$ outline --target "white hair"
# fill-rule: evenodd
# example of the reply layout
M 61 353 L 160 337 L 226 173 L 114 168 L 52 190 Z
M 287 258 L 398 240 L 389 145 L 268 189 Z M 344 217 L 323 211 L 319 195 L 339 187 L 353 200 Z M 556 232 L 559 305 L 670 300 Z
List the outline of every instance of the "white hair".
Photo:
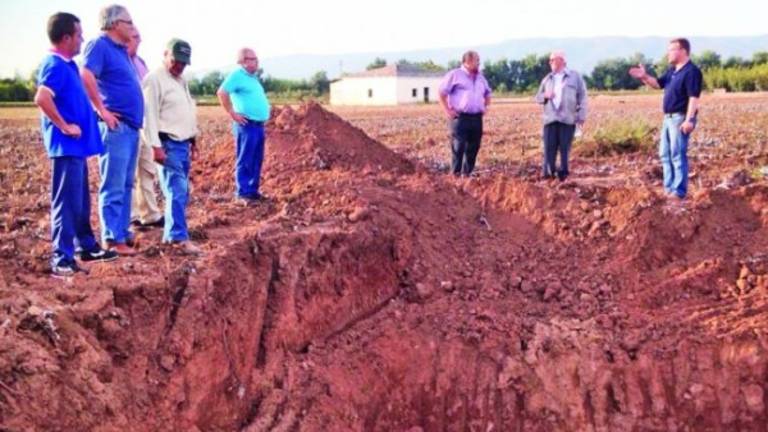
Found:
M 564 61 L 566 61 L 566 55 L 564 50 L 555 50 L 551 52 L 550 57 L 551 58 L 560 58 Z
M 127 13 L 127 9 L 123 6 L 115 4 L 104 7 L 100 10 L 99 15 L 99 23 L 101 30 L 105 31 L 113 28 L 116 24 L 116 23 L 124 13 Z

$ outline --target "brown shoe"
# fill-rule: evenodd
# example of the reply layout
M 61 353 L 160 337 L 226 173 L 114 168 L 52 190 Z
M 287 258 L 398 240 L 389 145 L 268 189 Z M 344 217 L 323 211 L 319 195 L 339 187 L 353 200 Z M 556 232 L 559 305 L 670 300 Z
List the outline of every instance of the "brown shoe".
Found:
M 109 248 L 115 251 L 121 256 L 134 256 L 138 254 L 137 250 L 123 243 L 116 243 L 108 242 Z
M 199 256 L 204 254 L 203 253 L 202 249 L 189 241 L 181 241 L 177 242 L 171 242 L 172 249 L 183 255 Z

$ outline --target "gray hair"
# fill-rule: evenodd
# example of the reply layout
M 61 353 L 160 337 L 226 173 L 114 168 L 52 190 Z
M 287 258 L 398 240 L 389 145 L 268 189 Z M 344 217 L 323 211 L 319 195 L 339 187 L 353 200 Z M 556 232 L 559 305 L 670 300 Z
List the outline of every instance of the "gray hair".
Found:
M 99 23 L 101 30 L 105 31 L 113 28 L 116 24 L 116 23 L 124 13 L 127 13 L 127 9 L 123 6 L 115 4 L 104 7 L 100 10 L 99 15 Z
M 472 50 L 470 50 L 465 52 L 462 56 L 462 63 L 466 62 L 470 59 L 479 59 L 479 55 L 476 51 Z

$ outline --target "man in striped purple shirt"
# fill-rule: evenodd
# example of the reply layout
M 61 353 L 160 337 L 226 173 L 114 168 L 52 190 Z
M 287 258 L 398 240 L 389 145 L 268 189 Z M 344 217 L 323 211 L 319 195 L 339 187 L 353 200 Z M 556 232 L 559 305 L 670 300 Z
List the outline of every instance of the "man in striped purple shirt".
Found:
M 163 212 L 159 209 L 154 188 L 158 178 L 157 166 L 155 163 L 152 149 L 140 135 L 140 139 L 137 166 L 133 191 L 131 218 L 132 225 L 143 227 L 163 227 L 164 223 Z M 134 26 L 134 31 L 127 47 L 128 53 L 141 83 L 149 71 L 144 61 L 137 53 L 141 40 L 138 30 Z
M 452 173 L 456 176 L 464 175 L 468 177 L 472 173 L 480 146 L 483 130 L 483 122 L 482 118 L 490 103 L 491 97 L 491 90 L 487 81 L 479 70 L 480 60 L 478 53 L 474 51 L 468 51 L 462 55 L 462 65 L 446 74 L 439 88 L 440 102 L 449 120 L 452 139 L 451 147 L 452 151 Z

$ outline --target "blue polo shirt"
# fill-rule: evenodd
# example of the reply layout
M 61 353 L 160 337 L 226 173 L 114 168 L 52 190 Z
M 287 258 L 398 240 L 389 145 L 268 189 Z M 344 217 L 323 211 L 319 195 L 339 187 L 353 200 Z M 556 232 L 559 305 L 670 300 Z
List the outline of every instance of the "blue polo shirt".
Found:
M 243 67 L 239 67 L 228 75 L 219 88 L 229 94 L 235 112 L 251 120 L 255 121 L 266 122 L 270 116 L 270 106 L 264 90 L 258 78 L 255 74 L 249 74 Z
M 682 113 L 687 113 L 689 98 L 701 96 L 703 77 L 701 70 L 690 61 L 677 71 L 674 67 L 668 69 L 658 80 L 659 86 L 664 88 L 663 109 L 665 114 Z
M 115 42 L 105 34 L 89 42 L 84 52 L 83 66 L 91 71 L 97 79 L 98 88 L 107 109 L 120 115 L 120 120 L 137 130 L 142 126 L 144 111 L 144 103 L 140 84 L 134 67 L 125 47 Z
M 78 124 L 83 134 L 77 139 L 66 135 L 46 116 L 42 115 L 41 122 L 43 140 L 49 157 L 53 158 L 62 156 L 83 157 L 99 154 L 104 150 L 97 123 L 97 119 L 82 83 L 78 68 L 74 61 L 66 59 L 57 54 L 50 54 L 44 58 L 40 66 L 37 79 L 37 85 L 49 89 L 53 94 L 53 101 L 62 118 L 68 123 Z

